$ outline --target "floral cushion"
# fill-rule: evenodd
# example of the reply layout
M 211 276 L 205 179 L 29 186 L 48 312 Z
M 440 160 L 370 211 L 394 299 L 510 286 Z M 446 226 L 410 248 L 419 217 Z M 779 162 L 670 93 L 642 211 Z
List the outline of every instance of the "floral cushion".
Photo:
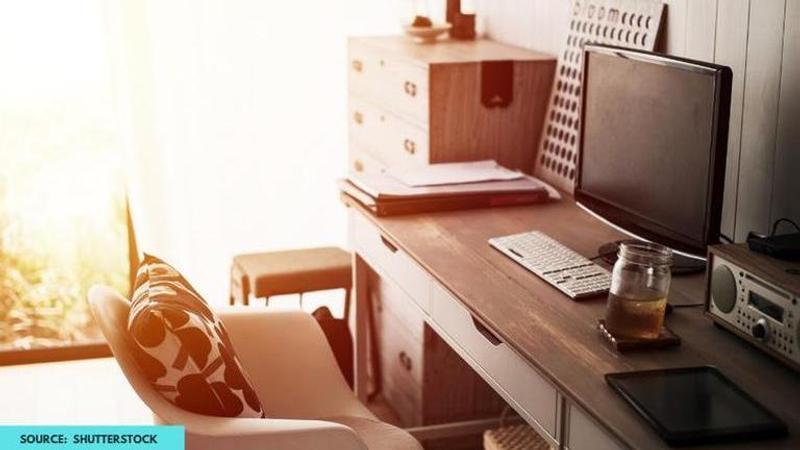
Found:
M 128 324 L 128 329 L 135 342 L 134 355 L 141 369 L 155 388 L 168 400 L 184 410 L 206 415 L 232 417 L 264 417 L 262 406 L 234 351 L 223 324 L 184 277 L 172 267 L 157 257 L 146 255 L 137 272 Z

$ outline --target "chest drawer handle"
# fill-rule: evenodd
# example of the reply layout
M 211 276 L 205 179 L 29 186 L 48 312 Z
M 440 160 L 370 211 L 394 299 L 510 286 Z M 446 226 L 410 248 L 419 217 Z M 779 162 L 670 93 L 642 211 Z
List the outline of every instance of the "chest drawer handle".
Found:
M 363 63 L 361 60 L 355 59 L 352 62 L 352 67 L 355 72 L 362 72 L 363 70 Z
M 402 367 L 404 368 L 408 371 L 410 371 L 412 367 L 412 362 L 410 357 L 403 351 L 401 351 L 398 355 L 399 360 Z
M 388 240 L 388 239 L 381 235 L 380 238 L 384 246 L 386 246 L 392 253 L 396 253 L 398 250 L 398 248 Z
M 416 97 L 417 88 L 415 83 L 409 81 L 405 81 L 404 86 L 404 90 L 406 94 L 412 97 Z
M 415 154 L 416 147 L 414 141 L 410 139 L 405 139 L 404 142 L 404 147 L 405 151 L 412 155 Z
M 360 125 L 363 124 L 363 114 L 360 112 L 356 111 L 353 116 L 355 123 Z
M 477 331 L 488 341 L 494 346 L 499 346 L 503 341 L 474 317 L 472 317 L 473 324 Z
M 356 172 L 361 172 L 364 170 L 364 166 L 362 162 L 359 160 L 355 160 L 353 163 L 354 168 Z

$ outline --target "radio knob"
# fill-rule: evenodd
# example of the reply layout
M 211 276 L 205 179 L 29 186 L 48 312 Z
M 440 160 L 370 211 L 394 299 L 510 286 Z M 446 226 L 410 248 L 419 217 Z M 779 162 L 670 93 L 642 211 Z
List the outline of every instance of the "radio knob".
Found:
M 756 323 L 752 326 L 751 331 L 752 335 L 757 339 L 764 341 L 766 341 L 769 335 L 769 329 L 766 320 L 762 317 L 756 321 Z

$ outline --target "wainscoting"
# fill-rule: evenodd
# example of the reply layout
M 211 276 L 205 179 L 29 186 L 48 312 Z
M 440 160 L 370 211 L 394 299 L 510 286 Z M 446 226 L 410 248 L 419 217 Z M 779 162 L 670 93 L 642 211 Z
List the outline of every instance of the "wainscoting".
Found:
M 767 232 L 774 220 L 784 216 L 800 221 L 800 0 L 664 0 L 667 7 L 662 50 L 670 54 L 714 62 L 730 66 L 734 73 L 722 230 L 725 235 L 740 241 L 752 230 Z M 558 54 L 564 44 L 569 18 L 573 11 L 573 0 L 484 0 L 478 2 L 477 8 L 489 37 L 507 43 Z

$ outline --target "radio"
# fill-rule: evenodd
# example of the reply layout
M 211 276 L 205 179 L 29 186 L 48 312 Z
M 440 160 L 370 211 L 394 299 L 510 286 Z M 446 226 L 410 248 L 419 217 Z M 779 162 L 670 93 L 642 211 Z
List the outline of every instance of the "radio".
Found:
M 797 370 L 800 370 L 800 284 L 800 263 L 779 260 L 751 251 L 743 243 L 709 246 L 706 282 L 706 311 L 716 323 L 740 336 L 762 350 Z

